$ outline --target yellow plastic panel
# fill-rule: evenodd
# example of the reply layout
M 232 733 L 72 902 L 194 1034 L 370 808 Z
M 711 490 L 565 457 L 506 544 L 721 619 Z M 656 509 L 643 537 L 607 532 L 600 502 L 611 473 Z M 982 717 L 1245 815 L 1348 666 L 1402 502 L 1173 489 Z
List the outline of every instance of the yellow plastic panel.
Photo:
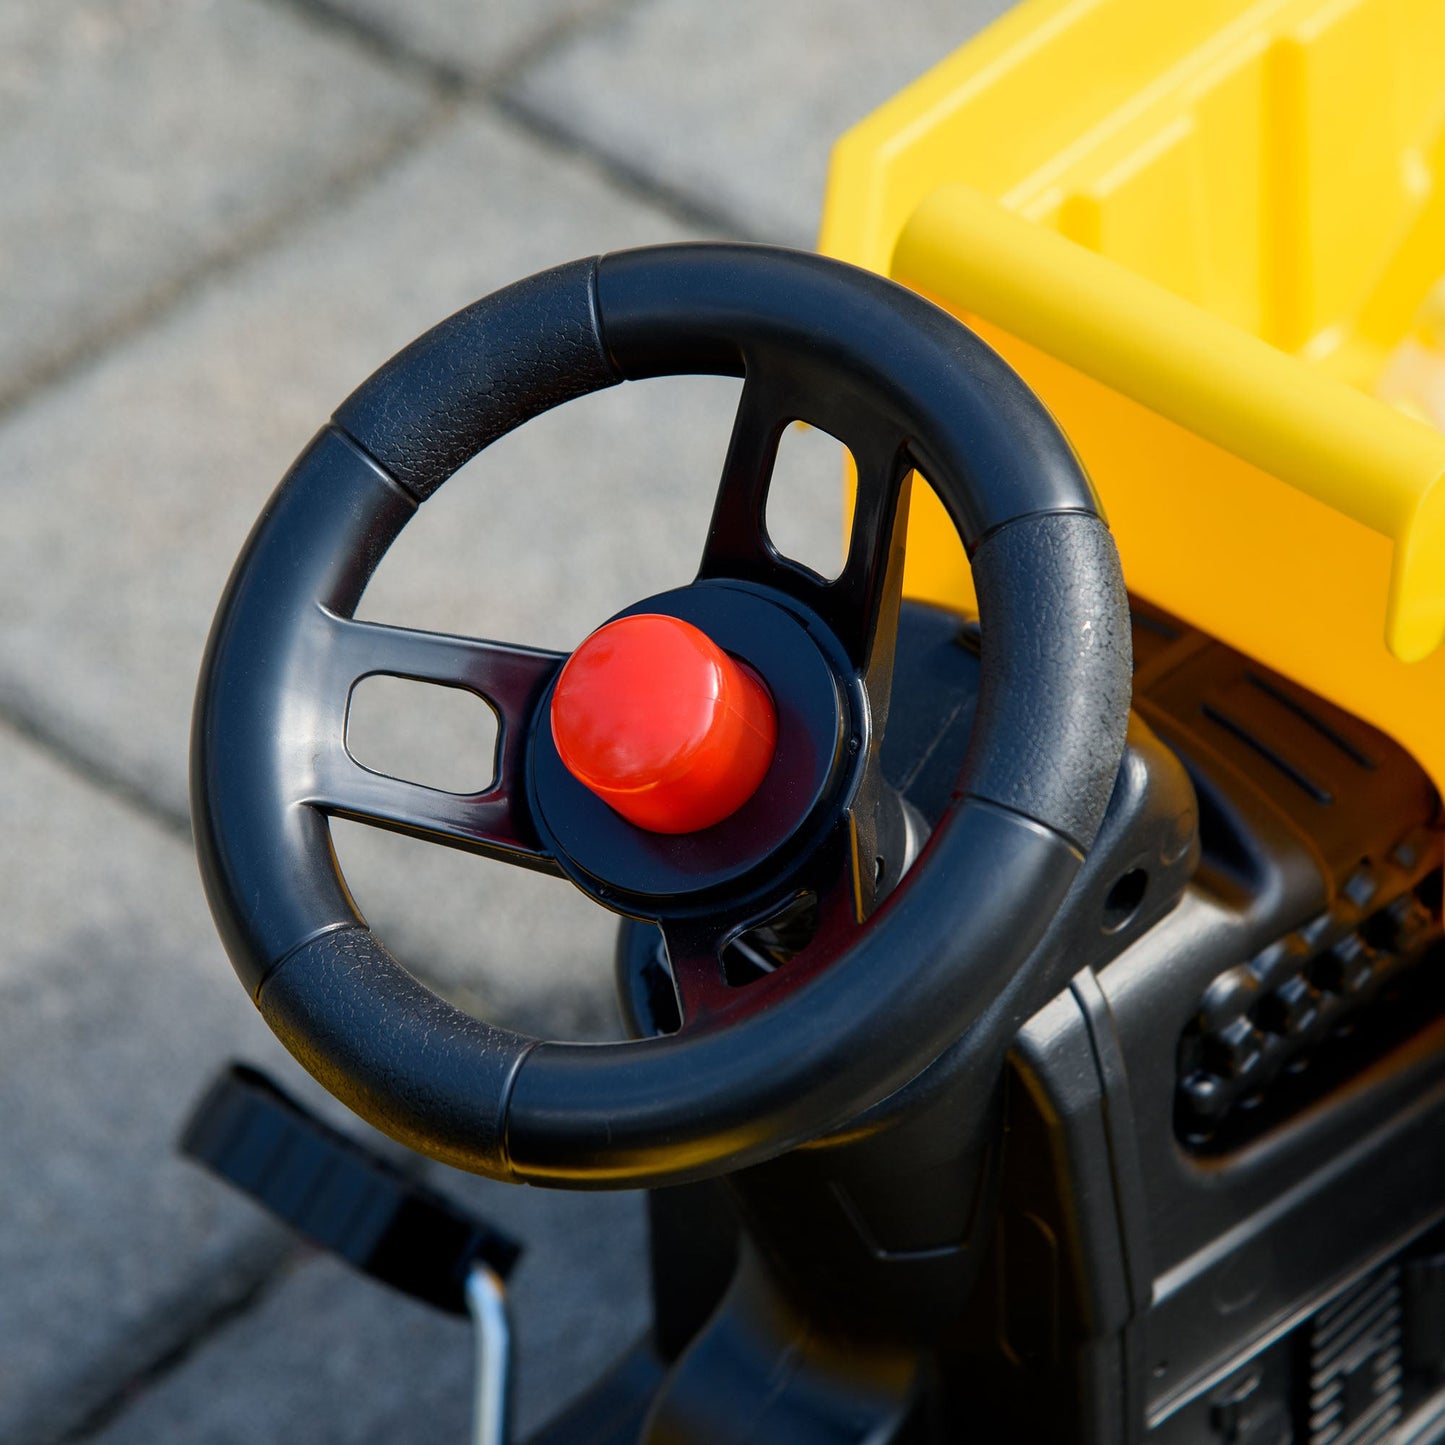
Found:
M 1295 350 L 1360 306 L 1375 270 L 1403 229 L 1413 205 L 1403 167 L 1395 100 L 1398 51 L 1390 44 L 1394 6 L 1374 0 L 1335 0 L 1298 24 L 1274 46 L 1272 72 L 1279 153 L 1272 181 L 1277 188 L 1282 222 L 1296 231 L 1282 238 L 1280 285 L 1288 307 L 1281 320 L 1279 343 Z
M 964 317 L 1050 404 L 1091 471 L 1110 474 L 1109 522 L 1125 559 L 1130 587 L 1253 656 L 1289 654 L 1291 677 L 1390 732 L 1445 783 L 1445 735 L 1438 702 L 1445 699 L 1445 651 L 1417 664 L 1402 663 L 1379 644 L 1391 550 L 1386 539 L 1115 392 L 975 317 Z M 914 512 L 924 514 L 924 528 L 910 535 L 909 592 L 928 600 L 971 606 L 973 594 L 966 558 L 937 499 L 914 492 Z M 1239 573 L 1262 562 L 1255 543 L 1260 535 L 1289 536 L 1293 544 L 1267 558 L 1261 576 Z M 1168 490 L 1168 516 L 1174 545 L 1157 546 L 1158 494 L 1162 486 Z M 1364 661 L 1350 677 L 1347 696 L 1338 696 L 1340 652 Z M 1121 410 L 1131 421 L 1127 434 L 1116 426 Z
M 1060 209 L 1058 227 L 1062 234 L 1091 250 L 1105 254 L 1186 298 L 1202 301 L 1207 288 L 1208 227 L 1206 223 L 1206 199 L 1199 181 L 1200 164 L 1198 131 L 1188 117 L 1182 117 L 1150 137 L 1148 145 L 1139 148 L 1095 178 L 1088 187 L 1071 196 Z
M 1105 498 L 1131 587 L 1395 734 L 1445 783 L 1445 559 L 1445 435 L 1367 395 L 1445 263 L 1445 4 L 1435 0 L 1194 0 L 1029 0 L 843 138 L 835 149 L 821 248 L 913 284 L 974 324 L 1010 358 L 1061 419 Z M 910 533 L 909 590 L 944 600 L 967 598 L 966 566 L 934 499 L 918 497 Z

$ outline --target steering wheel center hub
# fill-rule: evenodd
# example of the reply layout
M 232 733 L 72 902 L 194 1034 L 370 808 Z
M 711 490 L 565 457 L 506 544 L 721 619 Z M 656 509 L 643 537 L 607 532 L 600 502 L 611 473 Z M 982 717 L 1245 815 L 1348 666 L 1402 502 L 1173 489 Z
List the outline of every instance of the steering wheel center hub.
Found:
M 776 714 L 768 690 L 751 668 L 728 655 L 697 627 L 681 619 L 658 614 L 635 614 L 609 622 L 586 638 L 563 667 L 553 692 L 549 715 L 553 739 L 569 771 L 621 815 L 640 827 L 666 835 L 701 831 L 735 812 L 756 790 L 772 763 L 776 741 Z
M 631 903 L 642 913 L 697 907 L 760 882 L 762 873 L 775 886 L 781 867 L 823 839 L 846 805 L 864 749 L 862 710 L 845 682 L 848 673 L 834 641 L 820 623 L 752 588 L 704 583 L 656 596 L 630 607 L 608 626 L 643 617 L 674 619 L 700 631 L 727 657 L 738 659 L 761 680 L 771 699 L 776 738 L 765 773 L 743 802 L 722 819 L 694 831 L 662 832 L 630 820 L 574 774 L 564 757 L 570 743 L 565 721 L 559 750 L 557 690 L 564 685 L 565 670 L 538 716 L 530 750 L 529 781 L 534 812 L 547 845 L 580 887 L 614 907 Z

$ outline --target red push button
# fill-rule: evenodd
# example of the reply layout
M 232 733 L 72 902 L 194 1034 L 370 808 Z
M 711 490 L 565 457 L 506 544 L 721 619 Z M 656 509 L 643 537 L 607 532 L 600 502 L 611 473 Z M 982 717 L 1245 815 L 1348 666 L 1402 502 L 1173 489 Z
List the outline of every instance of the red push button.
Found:
M 776 716 L 770 696 L 754 671 L 725 653 L 699 628 L 674 617 L 641 613 L 609 623 L 587 638 L 564 665 L 551 702 L 551 729 L 561 759 L 573 776 L 635 825 L 660 833 L 685 833 L 706 828 L 735 812 L 754 793 L 772 762 L 776 741 Z

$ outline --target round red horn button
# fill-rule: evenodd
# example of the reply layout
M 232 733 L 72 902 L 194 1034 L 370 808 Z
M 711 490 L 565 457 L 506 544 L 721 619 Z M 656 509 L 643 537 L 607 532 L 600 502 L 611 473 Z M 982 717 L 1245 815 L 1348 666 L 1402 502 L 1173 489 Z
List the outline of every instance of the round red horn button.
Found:
M 586 787 L 635 825 L 661 834 L 703 830 L 733 813 L 756 791 L 772 761 L 778 731 L 771 697 L 753 670 L 728 655 L 697 627 L 669 615 L 639 614 L 608 623 L 586 639 L 564 665 L 553 693 L 550 716 L 554 740 L 565 767 Z

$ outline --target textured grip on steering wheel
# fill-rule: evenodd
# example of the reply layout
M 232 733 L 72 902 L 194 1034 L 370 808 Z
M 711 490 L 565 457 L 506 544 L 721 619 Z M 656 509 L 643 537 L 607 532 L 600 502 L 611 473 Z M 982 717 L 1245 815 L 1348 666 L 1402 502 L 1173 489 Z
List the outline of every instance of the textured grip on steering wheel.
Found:
M 410 977 L 366 928 L 344 927 L 321 934 L 292 952 L 268 975 L 255 1000 L 266 1022 L 294 1056 L 333 1094 L 366 1118 L 383 1122 L 387 1131 L 444 1162 L 500 1178 L 513 1177 L 506 1147 L 507 1117 L 514 1078 L 533 1041 L 460 1012 Z
M 604 348 L 596 312 L 596 257 L 540 272 L 470 305 L 425 333 L 370 377 L 334 412 L 334 420 L 419 501 L 428 498 L 448 477 L 485 446 L 538 414 L 622 380 Z
M 1106 526 L 1096 517 L 1075 512 L 1022 516 L 986 537 L 972 557 L 973 576 L 978 600 L 984 661 L 976 727 L 997 742 L 993 749 L 976 749 L 960 783 L 961 789 L 1046 824 L 1085 852 L 1093 845 L 1113 788 L 1124 744 L 1132 680 L 1131 644 L 1125 587 L 1117 553 Z

